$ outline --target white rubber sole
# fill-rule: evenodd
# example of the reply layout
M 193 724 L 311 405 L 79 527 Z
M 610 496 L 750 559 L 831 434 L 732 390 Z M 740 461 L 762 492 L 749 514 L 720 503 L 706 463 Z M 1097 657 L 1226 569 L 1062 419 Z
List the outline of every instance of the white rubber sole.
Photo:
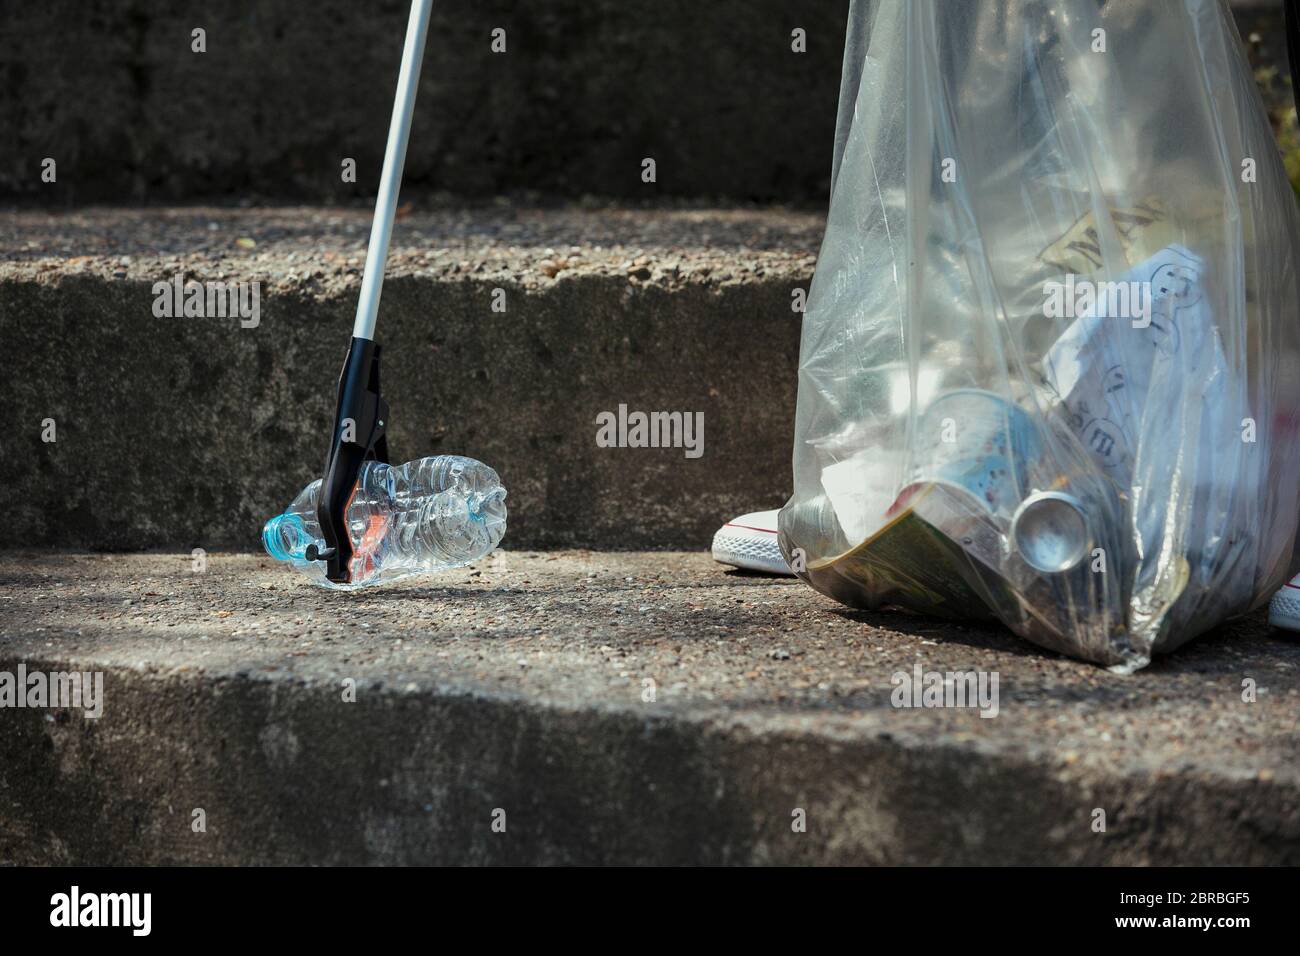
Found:
M 728 523 L 721 528 L 714 536 L 711 549 L 713 558 L 720 563 L 743 569 L 789 576 L 793 574 L 781 553 L 777 541 L 777 530 Z
M 1269 610 L 1269 622 L 1272 626 L 1300 632 L 1300 588 L 1289 584 L 1278 591 L 1270 601 Z

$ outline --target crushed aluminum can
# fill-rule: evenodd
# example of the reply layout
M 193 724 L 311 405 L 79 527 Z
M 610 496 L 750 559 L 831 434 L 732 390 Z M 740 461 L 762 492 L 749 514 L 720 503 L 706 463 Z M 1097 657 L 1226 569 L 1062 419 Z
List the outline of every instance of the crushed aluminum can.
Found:
M 1030 416 L 1013 403 L 991 392 L 975 389 L 956 389 L 937 396 L 917 419 L 914 432 L 917 451 L 913 463 L 910 487 L 939 481 L 962 488 L 975 498 L 1000 524 L 1008 525 L 1017 507 L 1043 477 L 1039 474 L 1043 460 L 1042 442 Z
M 1063 490 L 1067 479 L 1050 465 L 1042 438 L 1031 417 L 1017 405 L 993 393 L 974 389 L 957 389 L 938 396 L 918 419 L 916 433 L 921 451 L 916 462 L 911 483 L 904 488 L 890 512 L 895 513 L 919 489 L 932 483 L 948 486 L 947 501 L 970 500 L 972 510 L 983 508 L 1030 571 L 1042 574 L 1059 574 L 1072 570 L 1085 559 L 1093 536 L 1084 502 Z M 1005 549 L 992 552 L 985 548 L 975 555 L 995 568 L 1004 564 Z M 964 520 L 952 529 L 952 537 L 971 551 Z

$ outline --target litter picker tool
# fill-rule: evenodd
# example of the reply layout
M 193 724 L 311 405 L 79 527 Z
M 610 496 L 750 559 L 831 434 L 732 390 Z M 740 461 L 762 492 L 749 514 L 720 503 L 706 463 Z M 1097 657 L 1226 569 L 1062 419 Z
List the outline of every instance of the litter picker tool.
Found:
M 390 410 L 380 391 L 380 345 L 373 339 L 385 268 L 398 197 L 433 0 L 413 0 L 411 7 L 353 333 L 338 383 L 337 398 L 331 441 L 326 458 L 323 486 L 317 512 L 325 547 L 309 546 L 306 556 L 309 560 L 326 562 L 328 581 L 343 584 L 350 583 L 353 546 L 347 527 L 346 512 L 365 460 L 389 463 L 386 435 Z

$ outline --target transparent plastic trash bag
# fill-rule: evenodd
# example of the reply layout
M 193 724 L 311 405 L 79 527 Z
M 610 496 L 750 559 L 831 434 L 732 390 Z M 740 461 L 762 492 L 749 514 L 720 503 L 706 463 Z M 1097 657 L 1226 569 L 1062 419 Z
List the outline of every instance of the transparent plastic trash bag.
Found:
M 1127 671 L 1265 600 L 1287 577 L 1295 542 L 1299 490 L 1297 209 L 1227 5 L 1213 0 L 956 2 L 911 0 L 851 6 L 829 219 L 803 323 L 792 498 L 780 515 L 781 548 L 798 574 L 818 590 L 858 607 L 894 606 L 955 618 L 993 617 L 1039 645 Z

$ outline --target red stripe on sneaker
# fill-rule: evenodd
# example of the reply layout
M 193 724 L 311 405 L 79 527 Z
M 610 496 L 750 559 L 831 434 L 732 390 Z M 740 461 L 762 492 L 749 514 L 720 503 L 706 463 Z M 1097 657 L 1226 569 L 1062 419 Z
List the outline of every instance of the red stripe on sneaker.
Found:
M 777 534 L 778 532 L 773 529 L 763 529 L 750 526 L 728 523 L 724 527 L 732 527 L 755 531 L 762 533 Z

